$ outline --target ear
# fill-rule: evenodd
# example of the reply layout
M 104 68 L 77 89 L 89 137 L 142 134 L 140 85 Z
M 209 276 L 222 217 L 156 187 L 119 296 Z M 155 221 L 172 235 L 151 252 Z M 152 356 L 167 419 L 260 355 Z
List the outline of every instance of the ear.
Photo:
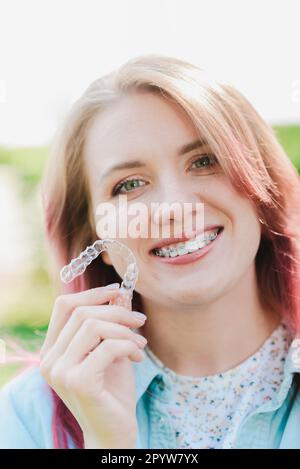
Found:
M 108 265 L 112 265 L 112 263 L 110 259 L 110 257 L 107 251 L 103 251 L 101 254 L 103 262 Z

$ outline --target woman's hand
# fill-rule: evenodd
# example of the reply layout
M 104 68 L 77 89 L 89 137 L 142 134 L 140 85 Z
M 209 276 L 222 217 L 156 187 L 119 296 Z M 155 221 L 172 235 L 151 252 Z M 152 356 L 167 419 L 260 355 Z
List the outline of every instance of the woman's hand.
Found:
M 96 288 L 73 294 L 62 295 L 56 299 L 45 340 L 40 353 L 40 368 L 42 375 L 63 401 L 77 420 L 84 434 L 85 448 L 134 448 L 137 434 L 135 381 L 133 368 L 130 360 L 141 361 L 144 357 L 143 349 L 146 343 L 138 341 L 143 337 L 130 329 L 140 327 L 145 320 L 137 319 L 134 312 L 121 306 L 103 304 L 117 297 L 119 290 L 106 287 Z

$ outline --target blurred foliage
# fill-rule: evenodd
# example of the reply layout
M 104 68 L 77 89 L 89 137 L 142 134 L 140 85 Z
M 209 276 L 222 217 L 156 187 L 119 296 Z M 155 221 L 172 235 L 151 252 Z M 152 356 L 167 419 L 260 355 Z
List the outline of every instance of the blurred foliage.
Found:
M 54 300 L 55 292 L 49 275 L 45 267 L 43 269 L 39 268 L 34 269 L 29 279 L 20 286 L 11 304 L 7 313 L 2 316 L 2 324 L 14 326 L 20 325 L 25 327 L 27 326 L 32 328 L 37 327 L 42 327 L 48 322 L 51 306 Z
M 31 271 L 30 278 L 26 277 L 22 283 L 16 288 L 16 292 L 8 309 L 0 314 L 1 326 L 8 323 L 12 326 L 20 325 L 26 327 L 38 327 L 47 324 L 49 317 L 51 304 L 53 301 L 54 291 L 48 270 L 46 249 L 41 217 L 37 205 L 37 199 L 40 198 L 40 184 L 48 155 L 48 147 L 22 148 L 6 148 L 0 147 L 0 166 L 9 166 L 16 174 L 20 183 L 20 192 L 18 195 L 21 199 L 24 216 L 28 222 L 33 240 L 34 250 L 31 254 L 35 268 Z
M 299 173 L 300 173 L 300 125 L 291 125 L 289 126 L 275 126 L 273 127 L 276 133 L 278 139 L 288 155 L 291 159 L 297 168 Z
M 19 295 L 16 295 L 16 300 L 8 313 L 10 320 L 8 325 L 0 325 L 0 338 L 5 338 L 6 334 L 20 342 L 28 350 L 38 350 L 42 342 L 47 329 L 47 324 L 51 310 L 54 294 L 47 268 L 47 254 L 44 250 L 42 242 L 36 241 L 37 249 L 34 254 L 36 258 L 36 265 L 29 281 Z M 7 165 L 13 168 L 18 175 L 22 184 L 22 194 L 25 202 L 36 196 L 48 155 L 48 147 L 32 148 L 0 148 L 0 165 Z M 300 126 L 273 126 L 278 139 L 300 173 Z M 20 369 L 24 364 L 12 364 L 0 365 L 0 387 Z M 37 229 L 39 239 L 44 238 L 39 225 Z
M 8 364 L 0 364 L 0 387 L 4 385 L 9 380 L 25 367 L 28 366 L 28 363 L 20 361 L 16 363 L 9 363 L 10 357 L 20 354 L 9 345 L 8 340 L 13 340 L 14 344 L 19 346 L 26 352 L 37 353 L 41 346 L 45 338 L 47 327 L 46 325 L 37 329 L 23 325 L 15 325 L 17 326 L 3 327 L 0 328 L 0 338 L 6 342 L 6 356 Z
M 16 148 L 10 148 L 0 147 L 0 165 L 8 165 L 14 168 L 16 172 L 20 177 L 24 190 L 24 195 L 32 195 L 41 179 L 41 178 L 48 154 L 48 147 L 44 147 L 24 148 L 20 147 Z

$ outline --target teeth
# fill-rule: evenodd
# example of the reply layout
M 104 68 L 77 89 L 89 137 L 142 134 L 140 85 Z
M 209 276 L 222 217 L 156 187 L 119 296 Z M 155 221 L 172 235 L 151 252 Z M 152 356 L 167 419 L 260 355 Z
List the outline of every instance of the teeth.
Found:
M 188 250 L 188 252 L 193 252 L 197 250 L 201 246 L 196 242 L 188 242 L 187 241 L 186 246 Z
M 154 250 L 155 254 L 161 257 L 175 257 L 183 255 L 189 253 L 194 252 L 202 248 L 207 244 L 212 241 L 217 237 L 218 229 L 213 232 L 208 233 L 205 235 L 200 235 L 192 240 L 187 241 L 169 245 L 169 246 Z
M 169 257 L 173 257 L 177 256 L 177 249 L 171 247 L 169 250 Z
M 187 254 L 189 252 L 184 243 L 182 243 L 182 247 L 181 245 L 177 250 L 178 254 L 181 255 Z

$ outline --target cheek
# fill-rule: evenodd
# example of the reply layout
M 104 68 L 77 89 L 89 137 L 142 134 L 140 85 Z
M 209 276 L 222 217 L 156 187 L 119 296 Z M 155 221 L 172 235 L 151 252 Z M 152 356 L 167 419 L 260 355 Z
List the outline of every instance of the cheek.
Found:
M 112 238 L 117 239 L 121 238 L 126 239 L 126 244 L 129 239 L 135 239 L 140 237 L 147 238 L 149 230 L 149 221 L 150 209 L 146 203 L 130 203 L 125 196 L 121 196 L 117 204 L 107 203 L 101 203 L 97 205 L 95 210 L 96 216 L 96 232 L 99 238 Z
M 224 221 L 227 239 L 226 243 L 229 256 L 235 264 L 248 264 L 254 260 L 260 243 L 261 235 L 261 224 L 259 223 L 255 205 L 247 198 L 238 193 L 231 183 L 224 176 L 215 181 L 214 189 L 212 184 L 208 184 L 204 187 L 205 199 L 205 204 L 208 216 L 212 213 L 219 215 L 220 220 Z
M 111 204 L 103 203 L 98 203 L 95 208 L 95 212 L 96 223 L 95 221 L 97 235 L 100 239 L 109 238 L 115 238 L 116 224 L 115 213 L 114 208 Z
M 250 263 L 254 261 L 256 254 L 258 250 L 261 238 L 261 227 L 256 214 L 252 207 L 247 204 L 242 204 L 237 211 L 233 220 L 233 229 L 234 237 L 233 235 L 234 250 L 243 262 Z

